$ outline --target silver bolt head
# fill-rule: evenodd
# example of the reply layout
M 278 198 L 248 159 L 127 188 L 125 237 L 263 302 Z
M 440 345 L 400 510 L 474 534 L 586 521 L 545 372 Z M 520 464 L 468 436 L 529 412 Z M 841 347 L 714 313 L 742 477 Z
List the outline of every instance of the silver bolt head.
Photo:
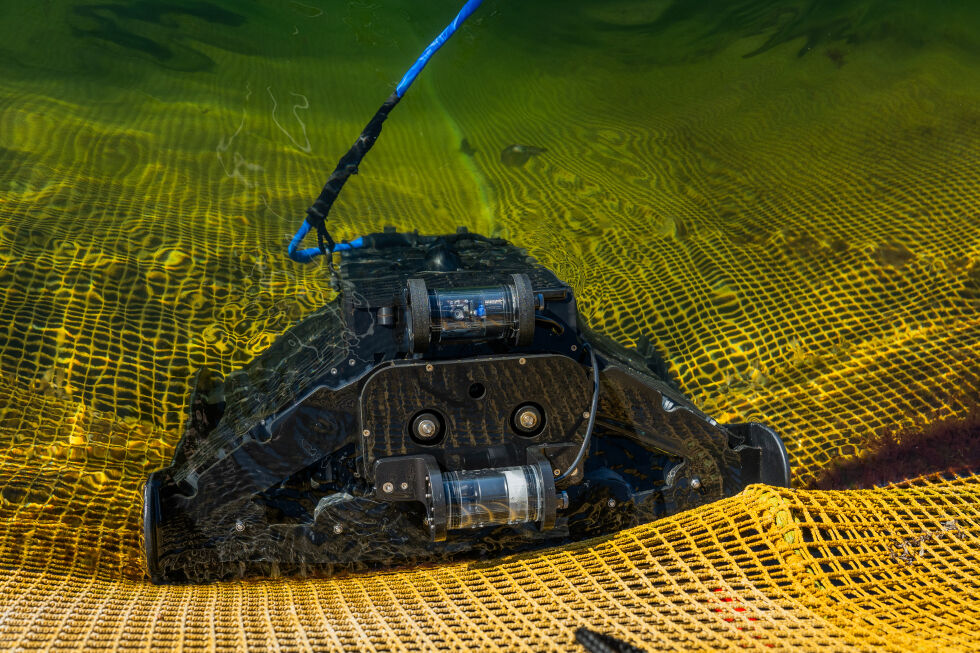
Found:
M 690 487 L 695 490 L 699 489 L 702 485 L 702 484 L 701 480 L 697 477 L 693 477 L 690 481 Z
M 534 429 L 538 426 L 540 420 L 540 416 L 537 410 L 533 408 L 529 407 L 522 409 L 518 416 L 518 421 L 521 427 L 530 431 Z
M 342 524 L 336 523 L 333 527 L 333 532 L 336 534 L 341 534 L 344 530 L 344 528 Z
M 520 365 L 525 365 L 526 363 L 526 358 L 522 357 L 518 361 Z
M 407 491 L 409 486 L 408 483 L 403 481 L 400 485 L 400 489 L 403 491 Z
M 416 427 L 417 435 L 423 438 L 428 438 L 433 436 L 437 430 L 437 426 L 433 420 L 429 419 L 422 419 L 417 422 Z
M 434 367 L 432 364 L 426 364 L 425 369 L 426 371 L 431 372 L 433 371 Z
M 240 520 L 237 520 L 235 524 L 235 530 L 238 532 L 242 532 L 245 530 L 246 526 L 244 522 Z
M 613 498 L 609 498 L 611 499 L 608 499 L 607 504 L 609 508 L 613 508 L 617 505 L 617 501 Z
M 383 491 L 386 493 L 392 493 L 394 489 L 394 485 L 390 482 L 386 482 L 382 487 Z

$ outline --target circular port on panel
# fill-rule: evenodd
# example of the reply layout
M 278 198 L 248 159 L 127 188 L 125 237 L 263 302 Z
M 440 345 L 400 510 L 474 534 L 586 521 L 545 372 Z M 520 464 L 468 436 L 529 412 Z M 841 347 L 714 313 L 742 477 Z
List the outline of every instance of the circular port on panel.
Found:
M 440 415 L 434 411 L 422 411 L 413 416 L 410 425 L 410 436 L 415 442 L 425 445 L 432 445 L 437 444 L 442 440 L 445 430 L 444 421 Z
M 545 423 L 545 416 L 543 410 L 539 405 L 532 403 L 526 403 L 517 407 L 513 413 L 511 419 L 512 426 L 518 435 L 527 436 L 536 436 L 544 429 Z
M 480 399 L 484 397 L 486 393 L 486 388 L 482 383 L 476 382 L 469 386 L 468 393 L 469 397 L 473 399 Z

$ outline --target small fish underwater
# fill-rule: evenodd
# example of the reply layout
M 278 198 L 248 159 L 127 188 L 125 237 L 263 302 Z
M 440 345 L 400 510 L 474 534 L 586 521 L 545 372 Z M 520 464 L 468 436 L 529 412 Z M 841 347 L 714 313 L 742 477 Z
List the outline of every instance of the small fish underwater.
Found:
M 544 148 L 528 145 L 512 144 L 506 147 L 501 151 L 500 158 L 501 162 L 505 165 L 513 167 L 522 167 L 529 161 L 532 156 L 537 156 L 548 151 Z

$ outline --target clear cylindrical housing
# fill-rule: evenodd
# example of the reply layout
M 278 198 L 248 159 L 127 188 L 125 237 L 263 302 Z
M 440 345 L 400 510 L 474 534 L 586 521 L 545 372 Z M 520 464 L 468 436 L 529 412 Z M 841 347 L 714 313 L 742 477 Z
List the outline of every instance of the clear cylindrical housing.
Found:
M 534 522 L 540 521 L 544 514 L 544 484 L 540 470 L 536 465 L 504 468 L 453 472 L 445 473 L 443 479 L 448 515 L 447 529 L 477 528 L 489 525 Z
M 472 340 L 510 339 L 518 327 L 518 320 L 512 288 L 505 285 L 494 286 L 457 289 L 441 289 L 429 291 L 429 304 L 432 327 L 440 341 L 461 339 Z

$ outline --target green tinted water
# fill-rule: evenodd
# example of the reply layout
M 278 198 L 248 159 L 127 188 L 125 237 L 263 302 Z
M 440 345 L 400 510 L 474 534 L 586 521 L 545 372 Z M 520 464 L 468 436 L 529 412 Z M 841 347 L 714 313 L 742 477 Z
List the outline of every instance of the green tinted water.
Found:
M 868 378 L 917 331 L 947 332 L 964 323 L 979 296 L 976 165 L 980 129 L 980 9 L 972 2 L 656 1 L 487 2 L 426 70 L 386 124 L 383 135 L 329 216 L 335 238 L 350 238 L 388 225 L 437 233 L 460 225 L 520 242 L 577 288 L 590 319 L 624 342 L 650 335 L 696 400 L 729 416 L 755 414 L 807 435 L 795 445 L 806 466 L 818 467 L 831 457 L 807 438 L 821 432 L 852 443 L 874 428 L 928 414 L 937 404 L 923 394 L 886 419 L 874 406 L 894 406 L 913 378 L 902 367 L 884 374 L 853 425 L 833 422 L 843 406 L 808 391 L 832 392 L 847 384 L 827 371 L 851 369 L 850 378 Z M 286 326 L 330 297 L 322 268 L 288 262 L 284 247 L 334 165 L 416 56 L 458 9 L 456 0 L 432 2 L 8 2 L 0 3 L 0 370 L 8 386 L 158 427 L 167 446 L 175 443 L 190 377 L 204 363 L 227 372 L 267 346 Z M 509 165 L 500 154 L 513 143 L 546 149 L 521 165 Z M 922 375 L 956 377 L 964 368 L 938 362 Z M 956 399 L 938 403 L 955 413 Z

